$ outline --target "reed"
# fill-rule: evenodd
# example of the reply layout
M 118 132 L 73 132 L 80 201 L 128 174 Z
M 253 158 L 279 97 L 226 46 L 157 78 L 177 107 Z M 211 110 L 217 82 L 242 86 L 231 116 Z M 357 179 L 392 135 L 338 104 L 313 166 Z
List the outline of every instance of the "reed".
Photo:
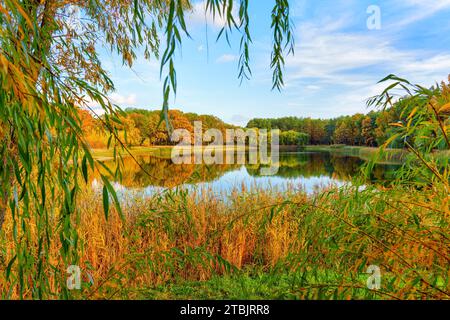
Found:
M 107 221 L 104 215 L 101 195 L 93 190 L 83 192 L 79 201 L 79 212 L 76 221 L 79 236 L 83 276 L 83 289 L 73 293 L 75 298 L 172 298 L 177 296 L 170 288 L 187 288 L 194 283 L 208 289 L 212 296 L 220 295 L 220 289 L 211 293 L 211 288 L 217 287 L 217 281 L 227 281 L 232 284 L 246 279 L 261 284 L 257 279 L 263 279 L 265 287 L 271 280 L 281 292 L 272 293 L 287 298 L 387 298 L 428 299 L 449 298 L 449 276 L 450 240 L 448 236 L 449 224 L 449 195 L 432 189 L 419 191 L 396 188 L 380 190 L 370 186 L 361 191 L 356 186 L 327 190 L 310 197 L 301 192 L 283 192 L 236 188 L 227 198 L 206 189 L 189 192 L 179 190 L 148 198 L 135 196 L 131 199 L 122 199 L 126 220 L 113 213 Z M 368 265 L 378 265 L 382 271 L 382 289 L 378 291 L 367 290 L 365 273 Z M 2 237 L 3 261 L 8 261 L 13 248 L 8 237 Z M 239 286 L 228 286 L 235 289 L 223 293 L 222 298 L 235 297 Z M 54 245 L 49 256 L 57 261 L 60 248 Z M 8 287 L 1 277 L 0 290 L 4 296 Z M 64 275 L 64 269 L 59 275 L 48 270 L 44 273 L 51 278 Z M 268 290 L 251 298 L 266 297 L 272 291 Z M 11 226 L 7 220 L 5 235 L 12 234 Z M 280 277 L 286 281 L 280 285 Z

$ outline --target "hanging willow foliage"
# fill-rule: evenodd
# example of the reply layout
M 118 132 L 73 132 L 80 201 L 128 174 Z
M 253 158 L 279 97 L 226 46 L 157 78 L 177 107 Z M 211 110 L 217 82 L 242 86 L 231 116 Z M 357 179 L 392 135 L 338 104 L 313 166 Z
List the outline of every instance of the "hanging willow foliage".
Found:
M 131 68 L 139 50 L 143 50 L 146 59 L 160 59 L 161 65 L 161 75 L 164 79 L 164 99 L 163 110 L 167 113 L 171 93 L 176 94 L 177 87 L 174 55 L 183 41 L 182 33 L 189 35 L 185 15 L 192 7 L 189 0 L 0 0 L 0 234 L 6 232 L 4 220 L 9 220 L 15 243 L 5 245 L 0 255 L 0 262 L 3 271 L 0 278 L 1 298 L 17 297 L 26 298 L 71 298 L 71 292 L 66 289 L 66 270 L 69 265 L 79 264 L 79 239 L 76 228 L 77 215 L 77 195 L 91 172 L 103 163 L 94 160 L 82 134 L 77 108 L 89 108 L 94 103 L 101 107 L 103 115 L 98 117 L 110 133 L 108 146 L 114 149 L 116 169 L 109 174 L 120 179 L 122 163 L 117 149 L 125 147 L 117 134 L 116 126 L 121 124 L 118 116 L 122 111 L 108 100 L 107 95 L 115 87 L 101 63 L 97 49 L 100 45 L 121 56 L 124 64 Z M 228 38 L 233 29 L 242 33 L 238 78 L 248 78 L 251 73 L 249 61 L 251 40 L 248 11 L 248 0 L 206 0 L 206 10 L 216 17 L 225 17 L 226 24 L 218 36 Z M 272 14 L 274 42 L 271 66 L 274 72 L 273 79 L 274 88 L 280 89 L 283 83 L 282 70 L 285 55 L 292 52 L 293 45 L 288 1 L 276 0 Z M 105 216 L 108 216 L 110 203 L 114 203 L 119 214 L 121 210 L 115 191 L 106 177 L 102 175 Z M 60 256 L 56 257 L 49 254 L 51 246 L 59 247 Z M 164 34 L 165 45 L 160 58 L 160 34 Z M 232 10 L 239 5 L 239 15 L 235 17 Z

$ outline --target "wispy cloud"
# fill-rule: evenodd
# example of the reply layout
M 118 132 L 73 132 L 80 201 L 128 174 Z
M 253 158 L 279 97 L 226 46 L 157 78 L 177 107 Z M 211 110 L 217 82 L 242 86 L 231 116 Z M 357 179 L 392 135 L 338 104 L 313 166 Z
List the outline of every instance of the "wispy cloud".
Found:
M 292 80 L 305 79 L 315 79 L 325 83 L 354 86 L 363 85 L 373 80 L 373 76 L 377 76 L 382 72 L 398 73 L 408 77 L 414 78 L 419 81 L 427 79 L 432 82 L 441 78 L 450 70 L 450 54 L 437 53 L 430 50 L 410 50 L 398 49 L 388 37 L 382 38 L 372 33 L 358 33 L 324 32 L 319 28 L 311 26 L 302 26 L 295 57 L 288 58 L 287 63 L 289 70 L 288 79 Z
M 313 91 L 322 89 L 320 88 L 322 87 L 315 85 L 307 85 L 306 88 L 307 89 Z
M 124 95 L 123 95 L 116 93 L 112 93 L 109 97 L 112 103 L 119 105 L 131 106 L 136 104 L 137 103 L 136 94 Z
M 136 106 L 137 102 L 137 98 L 136 94 L 132 94 L 124 95 L 114 92 L 108 96 L 108 98 L 112 104 L 118 105 L 120 107 L 129 107 Z M 87 106 L 99 115 L 104 113 L 104 111 L 101 107 L 99 103 L 89 98 L 86 99 L 87 105 Z
M 234 114 L 230 119 L 230 121 L 231 123 L 236 125 L 245 126 L 250 119 L 249 117 L 239 114 Z
M 388 74 L 393 73 L 417 83 L 431 85 L 438 81 L 445 80 L 450 70 L 450 53 L 441 53 L 430 50 L 422 50 L 397 48 L 395 35 L 377 32 L 347 31 L 345 21 L 338 20 L 331 24 L 327 24 L 324 28 L 322 23 L 303 23 L 297 27 L 298 37 L 295 56 L 287 58 L 287 72 L 286 77 L 287 89 L 291 92 L 296 92 L 300 95 L 308 94 L 311 98 L 323 101 L 323 92 L 327 92 L 327 97 L 332 103 L 333 108 L 340 113 L 350 113 L 364 110 L 365 100 L 371 96 L 381 92 L 383 85 L 377 84 L 380 79 Z
M 398 3 L 406 11 L 403 18 L 392 25 L 398 27 L 403 27 L 410 24 L 418 22 L 427 18 L 429 18 L 441 11 L 450 9 L 450 0 L 405 0 Z
M 227 63 L 236 61 L 239 58 L 235 55 L 231 54 L 225 54 L 216 59 L 217 64 L 218 63 Z

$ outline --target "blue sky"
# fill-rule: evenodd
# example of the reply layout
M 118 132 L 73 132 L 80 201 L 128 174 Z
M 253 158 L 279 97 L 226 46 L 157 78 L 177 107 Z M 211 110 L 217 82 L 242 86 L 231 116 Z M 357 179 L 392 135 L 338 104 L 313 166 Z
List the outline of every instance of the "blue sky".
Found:
M 188 19 L 189 30 L 193 39 L 184 41 L 182 50 L 177 53 L 176 64 L 178 79 L 178 92 L 175 100 L 171 99 L 171 108 L 189 112 L 217 115 L 227 122 L 243 126 L 252 117 L 275 117 L 290 116 L 326 118 L 368 111 L 364 103 L 367 98 L 380 92 L 384 88 L 376 83 L 388 74 L 393 73 L 417 83 L 428 85 L 446 79 L 450 71 L 450 0 L 404 0 L 400 1 L 350 0 L 291 0 L 296 46 L 295 56 L 287 58 L 285 77 L 286 88 L 281 92 L 271 90 L 271 72 L 269 65 L 271 46 L 270 14 L 274 0 L 254 0 L 250 3 L 251 27 L 253 42 L 250 50 L 253 78 L 241 84 L 237 78 L 237 70 L 240 36 L 236 31 L 233 35 L 231 47 L 224 41 L 218 43 L 214 42 L 222 22 L 205 16 L 202 1 L 197 1 Z M 134 107 L 154 110 L 160 108 L 162 101 L 162 93 L 158 61 L 137 60 L 132 71 L 122 66 L 120 59 L 110 54 L 103 54 L 102 59 L 104 67 L 109 71 L 116 86 L 116 91 L 110 95 L 111 100 L 123 107 Z M 371 5 L 377 5 L 381 11 L 381 30 L 369 30 L 367 26 L 367 8 Z

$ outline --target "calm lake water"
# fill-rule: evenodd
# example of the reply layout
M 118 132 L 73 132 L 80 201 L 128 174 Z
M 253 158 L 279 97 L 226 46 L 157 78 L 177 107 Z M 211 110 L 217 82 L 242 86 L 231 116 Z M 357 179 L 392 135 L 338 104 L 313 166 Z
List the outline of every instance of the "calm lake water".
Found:
M 350 182 L 353 176 L 358 173 L 365 161 L 360 158 L 327 152 L 286 152 L 279 155 L 280 166 L 277 174 L 272 176 L 261 176 L 260 171 L 262 165 L 258 164 L 254 165 L 249 164 L 241 165 L 179 165 L 175 164 L 169 159 L 163 159 L 152 156 L 141 156 L 136 158 L 147 173 L 131 158 L 125 158 L 122 184 L 115 184 L 118 192 L 131 192 L 146 195 L 168 188 L 182 187 L 191 188 L 207 188 L 218 194 L 227 194 L 235 188 L 244 188 L 248 190 L 255 187 L 282 191 L 288 188 L 303 190 L 310 194 L 319 189 L 331 185 L 341 186 Z M 383 183 L 392 179 L 393 174 L 400 164 L 380 164 L 375 166 L 371 179 L 373 183 Z

